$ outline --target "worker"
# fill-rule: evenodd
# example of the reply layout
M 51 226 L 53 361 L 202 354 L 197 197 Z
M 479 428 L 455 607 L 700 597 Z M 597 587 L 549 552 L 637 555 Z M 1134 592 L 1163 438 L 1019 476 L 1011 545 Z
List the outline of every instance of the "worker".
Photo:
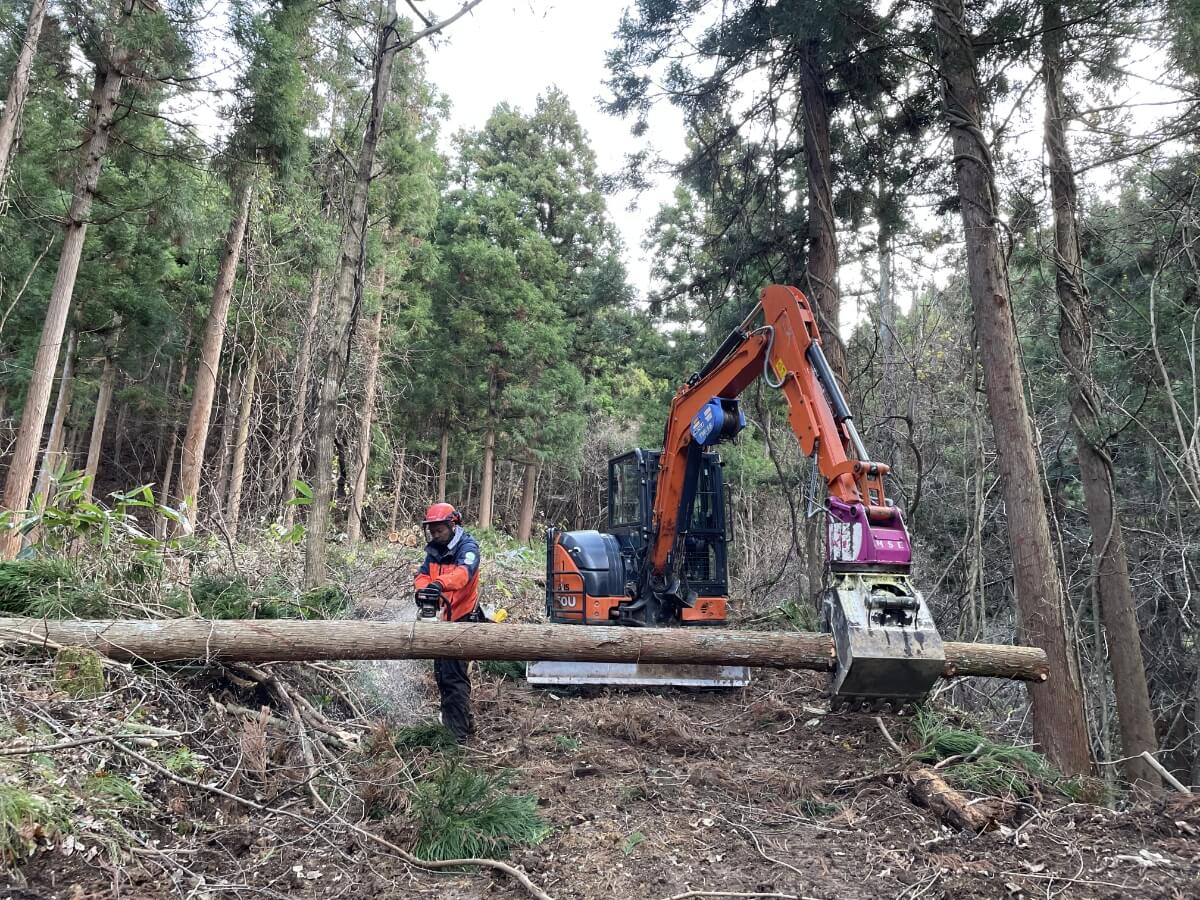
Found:
M 440 502 L 429 506 L 423 522 L 429 537 L 425 559 L 414 579 L 417 602 L 436 600 L 440 620 L 449 622 L 482 621 L 478 600 L 480 549 L 477 540 L 464 530 L 460 513 L 450 503 Z M 465 743 L 475 730 L 470 702 L 470 682 L 467 659 L 435 659 L 435 674 L 440 696 L 442 722 L 460 744 Z

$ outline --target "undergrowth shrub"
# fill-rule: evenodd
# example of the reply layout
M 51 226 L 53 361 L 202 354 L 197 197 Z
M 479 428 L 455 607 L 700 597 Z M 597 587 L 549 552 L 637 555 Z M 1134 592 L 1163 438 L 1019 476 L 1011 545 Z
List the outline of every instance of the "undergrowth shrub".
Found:
M 82 618 L 105 618 L 110 612 L 111 606 L 102 584 L 87 578 L 68 560 L 50 557 L 34 557 L 0 563 L 0 611 L 7 615 L 55 618 L 73 617 Z
M 319 587 L 296 596 L 288 585 L 270 578 L 255 588 L 244 576 L 219 573 L 204 573 L 193 577 L 191 584 L 191 596 L 197 610 L 202 617 L 216 619 L 278 619 L 289 618 L 312 619 L 333 618 L 343 613 L 349 605 L 349 597 L 338 588 L 330 586 Z
M 537 799 L 531 794 L 510 794 L 506 790 L 510 776 L 474 771 L 452 757 L 444 766 L 415 787 L 410 808 L 418 827 L 414 853 L 423 859 L 442 860 L 505 856 L 514 846 L 535 846 L 549 835 L 551 828 L 537 813 Z
M 811 604 L 799 602 L 793 599 L 789 599 L 770 609 L 767 614 L 766 620 L 773 628 L 783 628 L 809 632 L 818 630 L 819 626 L 817 613 Z
M 458 745 L 452 732 L 436 721 L 400 727 L 389 732 L 390 741 L 398 753 L 422 749 L 437 750 L 435 751 L 458 749 Z
M 484 660 L 479 662 L 480 673 L 501 679 L 522 680 L 525 676 L 525 666 L 522 662 L 507 660 Z
M 945 773 L 961 789 L 983 794 L 1021 798 L 1033 795 L 1037 787 L 1047 787 L 1075 800 L 1105 801 L 1104 790 L 1097 790 L 1097 780 L 1085 778 L 1066 778 L 1040 754 L 1032 750 L 998 742 L 978 731 L 953 725 L 944 716 L 922 709 L 915 715 L 913 728 L 922 748 L 915 754 L 917 759 L 934 762 L 961 756 L 962 761 L 946 766 Z
M 66 827 L 66 817 L 51 800 L 16 785 L 0 783 L 0 868 L 8 868 L 36 851 L 40 844 L 51 840 Z
M 140 789 L 126 777 L 111 773 L 100 773 L 90 777 L 85 784 L 85 794 L 93 800 L 117 809 L 126 808 L 142 808 L 148 805 Z

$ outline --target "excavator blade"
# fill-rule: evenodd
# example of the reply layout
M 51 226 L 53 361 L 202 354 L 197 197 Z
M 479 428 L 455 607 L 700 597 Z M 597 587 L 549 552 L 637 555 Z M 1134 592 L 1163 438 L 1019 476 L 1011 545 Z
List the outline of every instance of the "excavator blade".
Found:
M 527 664 L 527 680 L 531 685 L 551 686 L 589 685 L 627 687 L 645 687 L 666 686 L 697 688 L 740 688 L 750 684 L 749 667 L 634 663 L 570 662 L 564 661 L 536 661 Z
M 943 671 L 946 662 L 942 641 L 925 602 L 904 575 L 865 573 L 834 573 L 832 586 L 822 595 L 822 628 L 833 635 L 837 664 L 831 679 L 831 704 L 835 707 L 877 711 L 897 711 L 924 699 Z

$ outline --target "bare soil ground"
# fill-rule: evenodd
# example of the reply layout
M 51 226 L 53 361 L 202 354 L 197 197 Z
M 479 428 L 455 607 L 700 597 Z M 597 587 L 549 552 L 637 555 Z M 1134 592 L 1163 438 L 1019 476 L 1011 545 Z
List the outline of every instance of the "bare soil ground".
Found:
M 513 790 L 534 794 L 553 831 L 544 842 L 509 858 L 553 898 L 803 897 L 808 898 L 1192 898 L 1200 896 L 1200 799 L 1177 795 L 1110 808 L 1077 803 L 1049 794 L 1024 799 L 1011 823 L 978 835 L 957 832 L 911 801 L 903 778 L 913 746 L 903 719 L 886 722 L 903 755 L 893 748 L 874 718 L 828 713 L 818 675 L 760 671 L 749 688 L 736 692 L 568 692 L 533 689 L 522 682 L 476 672 L 477 737 L 465 754 L 469 766 L 514 772 Z M 237 685 L 216 672 L 111 671 L 105 695 L 76 701 L 50 688 L 50 663 L 27 655 L 5 659 L 0 676 L 3 721 L 18 733 L 44 720 L 68 731 L 38 741 L 64 743 L 132 719 L 185 735 L 178 740 L 207 761 L 194 786 L 159 770 L 171 741 L 94 743 L 46 753 L 60 782 L 112 771 L 137 784 L 144 806 L 115 814 L 129 836 L 115 849 L 99 838 L 114 831 L 99 800 L 95 841 L 77 824 L 71 838 L 37 838 L 43 848 L 1 879 L 0 898 L 207 898 L 231 896 L 508 898 L 529 894 L 507 875 L 478 870 L 437 873 L 416 869 L 344 824 L 350 821 L 400 847 L 411 847 L 415 834 L 405 806 L 405 765 L 388 770 L 326 736 L 316 770 L 354 780 L 358 794 L 375 792 L 389 812 L 380 818 L 364 817 L 349 804 L 321 809 L 306 789 L 313 772 L 284 712 L 273 708 L 274 723 L 256 730 L 213 704 L 257 710 L 268 700 L 261 685 Z M 404 718 L 433 715 L 437 699 L 429 665 L 404 663 L 370 672 L 371 689 L 353 697 L 361 717 L 335 700 L 325 709 L 331 722 L 369 741 L 369 718 L 391 711 Z M 359 616 L 407 617 L 411 550 L 359 575 Z M 0 781 L 34 777 L 34 757 L 0 755 Z M 357 669 L 328 669 L 331 695 L 363 685 Z M 537 618 L 536 597 L 531 593 L 510 600 L 518 619 Z M 490 577 L 517 580 L 497 566 Z

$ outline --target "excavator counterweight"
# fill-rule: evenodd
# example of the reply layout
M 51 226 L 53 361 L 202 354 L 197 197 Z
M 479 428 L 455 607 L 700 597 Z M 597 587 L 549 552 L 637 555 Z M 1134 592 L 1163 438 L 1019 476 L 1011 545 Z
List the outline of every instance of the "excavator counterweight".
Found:
M 720 626 L 726 623 L 728 607 L 726 510 L 721 460 L 712 448 L 735 437 L 746 424 L 737 399 L 759 377 L 785 396 L 794 437 L 826 482 L 826 557 L 831 583 L 819 598 L 822 627 L 833 636 L 837 667 L 831 679 L 832 702 L 860 708 L 899 708 L 923 698 L 945 667 L 944 648 L 925 601 L 910 582 L 911 548 L 903 515 L 886 494 L 887 465 L 870 461 L 849 409 L 823 352 L 815 318 L 806 297 L 794 287 L 769 286 L 746 319 L 725 340 L 712 358 L 677 391 L 669 409 L 662 451 L 638 450 L 610 462 L 607 532 L 550 530 L 547 535 L 547 613 L 552 622 L 586 625 Z M 748 683 L 748 670 L 718 673 L 658 666 L 622 671 L 591 663 L 530 663 L 528 677 L 535 684 L 664 684 L 726 686 Z

